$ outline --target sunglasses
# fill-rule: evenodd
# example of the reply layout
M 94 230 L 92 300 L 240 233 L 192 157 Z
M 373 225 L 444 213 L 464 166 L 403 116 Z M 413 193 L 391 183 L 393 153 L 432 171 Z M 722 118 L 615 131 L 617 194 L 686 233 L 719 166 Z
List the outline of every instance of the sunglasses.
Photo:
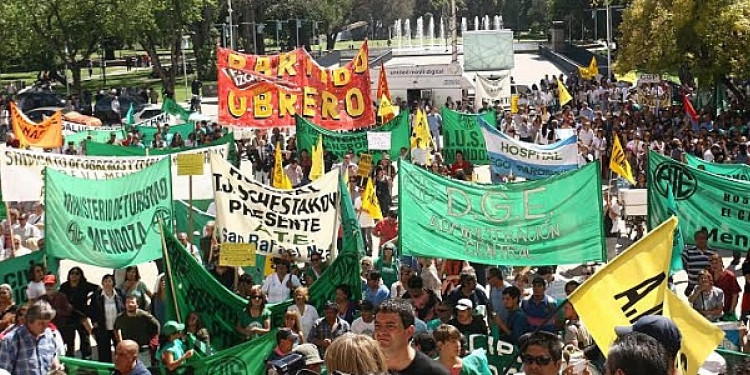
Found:
M 535 363 L 540 366 L 545 366 L 549 364 L 552 360 L 552 358 L 548 356 L 540 356 L 522 355 L 521 358 L 522 362 L 526 365 L 530 365 Z

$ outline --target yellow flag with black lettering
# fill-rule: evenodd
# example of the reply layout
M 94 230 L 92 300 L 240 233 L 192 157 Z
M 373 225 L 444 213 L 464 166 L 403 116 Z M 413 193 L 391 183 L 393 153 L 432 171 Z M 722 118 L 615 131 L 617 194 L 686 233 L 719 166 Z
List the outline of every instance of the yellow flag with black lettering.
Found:
M 414 117 L 413 129 L 412 133 L 411 144 L 411 148 L 427 148 L 432 147 L 433 143 L 432 137 L 427 123 L 427 118 L 424 111 L 420 109 L 418 109 Z
M 636 183 L 633 176 L 631 167 L 627 159 L 624 151 L 619 140 L 619 136 L 615 135 L 614 137 L 612 153 L 610 161 L 610 168 L 611 170 L 627 180 L 633 185 L 637 184 Z
M 324 173 L 324 154 L 323 147 L 322 134 L 319 134 L 317 146 L 312 146 L 311 158 L 312 160 L 311 170 L 309 176 L 309 180 L 313 181 L 321 177 Z
M 580 317 L 601 350 L 605 355 L 616 338 L 615 327 L 631 325 L 641 316 L 659 314 L 663 313 L 663 305 L 671 259 L 673 233 L 678 221 L 673 216 L 607 264 L 579 287 L 569 296 L 569 300 L 574 306 Z
M 362 194 L 362 209 L 366 211 L 374 219 L 379 220 L 383 219 L 381 208 L 373 185 L 372 178 L 368 178 L 365 190 Z
M 682 337 L 682 345 L 677 357 L 677 365 L 683 375 L 696 375 L 699 369 L 711 352 L 715 350 L 722 341 L 725 335 L 724 331 L 712 324 L 673 292 L 667 288 L 664 303 L 664 316 L 669 317 L 680 330 Z
M 283 162 L 281 152 L 281 145 L 277 141 L 275 152 L 275 160 L 273 169 L 272 173 L 273 179 L 272 183 L 274 188 L 286 190 L 292 189 L 291 182 L 289 178 L 286 174 L 283 167 Z

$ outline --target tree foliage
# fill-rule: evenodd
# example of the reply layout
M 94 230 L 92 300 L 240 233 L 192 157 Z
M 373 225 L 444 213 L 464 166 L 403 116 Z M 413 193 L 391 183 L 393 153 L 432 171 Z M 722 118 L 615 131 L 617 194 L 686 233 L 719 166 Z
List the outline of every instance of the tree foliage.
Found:
M 622 35 L 619 42 L 620 48 L 615 67 L 618 72 L 624 72 L 635 69 L 651 72 L 671 72 L 687 70 L 701 82 L 713 82 L 728 75 L 746 78 L 750 73 L 750 61 L 746 53 L 750 47 L 750 0 L 634 0 L 624 13 L 620 31 Z

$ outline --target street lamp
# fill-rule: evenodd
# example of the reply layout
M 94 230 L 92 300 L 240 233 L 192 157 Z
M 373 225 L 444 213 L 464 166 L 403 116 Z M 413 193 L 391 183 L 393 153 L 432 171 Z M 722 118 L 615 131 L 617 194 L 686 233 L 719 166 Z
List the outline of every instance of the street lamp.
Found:
M 190 35 L 183 35 L 183 31 L 181 29 L 181 47 L 183 66 L 184 79 L 185 83 L 186 98 L 190 98 L 190 92 L 189 92 L 187 75 L 186 62 L 186 55 L 185 50 L 189 48 L 190 44 Z
M 228 17 L 229 31 L 230 45 L 230 49 L 234 50 L 233 29 L 233 22 L 232 15 L 233 11 L 232 6 L 232 1 L 228 0 Z

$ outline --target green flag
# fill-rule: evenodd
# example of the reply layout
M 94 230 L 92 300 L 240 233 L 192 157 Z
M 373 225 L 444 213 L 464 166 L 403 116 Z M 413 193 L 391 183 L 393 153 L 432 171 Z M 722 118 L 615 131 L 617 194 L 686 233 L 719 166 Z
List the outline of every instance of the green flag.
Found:
M 185 122 L 189 121 L 190 112 L 181 106 L 173 100 L 169 98 L 164 98 L 162 107 L 162 111 L 167 113 L 171 115 L 180 117 Z
M 676 212 L 679 219 L 679 226 L 685 242 L 689 245 L 694 245 L 694 233 L 703 228 L 708 231 L 708 244 L 711 248 L 738 251 L 746 251 L 750 246 L 750 235 L 748 231 L 750 220 L 749 196 L 750 182 L 734 180 L 691 167 L 652 151 L 648 156 L 648 226 L 653 229 L 674 214 L 669 208 L 667 187 L 670 186 L 677 205 Z
M 124 177 L 108 180 L 91 180 L 73 177 L 49 168 L 45 168 L 45 190 L 46 222 L 55 224 L 46 226 L 46 247 L 52 256 L 107 268 L 122 268 L 161 258 L 161 242 L 158 223 L 160 218 L 170 222 L 172 214 L 172 196 L 170 162 L 168 157 L 147 168 Z
M 392 120 L 380 127 L 369 131 L 336 132 L 317 126 L 301 116 L 296 116 L 296 131 L 298 150 L 306 150 L 312 155 L 312 147 L 316 145 L 321 134 L 325 151 L 330 152 L 342 159 L 349 150 L 353 150 L 356 156 L 362 153 L 369 153 L 373 155 L 373 163 L 376 164 L 382 158 L 381 150 L 370 150 L 368 140 L 368 133 L 390 133 L 390 148 L 388 152 L 391 159 L 395 160 L 399 157 L 401 148 L 409 148 L 410 133 L 409 124 L 409 115 L 407 111 L 403 111 Z
M 126 117 L 126 124 L 128 125 L 132 125 L 135 123 L 134 114 L 134 107 L 132 103 L 131 103 L 127 112 Z
M 74 142 L 75 145 L 79 145 L 83 141 L 88 139 L 88 137 L 91 137 L 91 141 L 105 143 L 110 140 L 111 134 L 115 134 L 117 140 L 124 140 L 126 137 L 126 132 L 123 130 L 87 130 L 64 136 L 65 142 Z
M 194 131 L 194 125 L 187 123 L 185 124 L 175 125 L 169 127 L 169 131 L 167 136 L 169 140 L 162 138 L 168 146 L 170 140 L 178 133 L 180 134 L 183 140 L 187 140 L 190 134 Z M 150 148 L 157 132 L 158 128 L 154 127 L 144 126 L 135 126 L 134 128 L 141 134 L 141 138 L 144 144 L 148 148 Z
M 521 367 L 520 357 L 518 355 L 518 347 L 511 343 L 500 340 L 495 336 L 472 334 L 467 338 L 469 351 L 473 355 L 465 358 L 469 362 L 463 366 L 466 368 L 467 364 L 474 371 L 470 374 L 485 374 L 484 370 L 488 364 L 493 374 L 505 374 L 508 368 L 513 368 L 515 372 L 520 371 Z M 479 353 L 483 354 L 477 355 Z
M 722 163 L 724 164 L 708 162 L 685 152 L 686 162 L 687 164 L 698 169 L 732 179 L 743 181 L 750 181 L 750 166 L 745 164 L 730 164 Z
M 35 251 L 30 254 L 5 260 L 0 263 L 0 284 L 9 284 L 12 290 L 12 297 L 18 307 L 27 301 L 27 295 L 26 291 L 28 284 L 28 275 L 30 270 L 33 265 L 46 264 L 47 272 L 57 275 L 58 265 L 56 261 L 47 257 L 46 249 L 45 250 Z
M 670 267 L 670 274 L 672 274 L 683 269 L 682 254 L 685 246 L 684 243 L 684 239 L 679 225 L 674 229 L 672 259 Z M 671 216 L 678 216 L 677 205 L 673 195 L 671 185 L 667 185 L 667 209 Z
M 405 162 L 399 162 L 399 239 L 405 254 L 435 258 L 462 259 L 479 263 L 519 266 L 575 264 L 606 259 L 604 236 L 600 167 L 599 163 L 590 163 L 580 169 L 540 180 L 503 185 L 483 185 L 444 178 Z
M 114 364 L 88 360 L 84 360 L 71 357 L 61 356 L 60 361 L 65 367 L 66 374 L 71 375 L 110 375 L 114 369 Z
M 485 140 L 478 122 L 479 117 L 485 120 L 490 126 L 496 127 L 497 123 L 494 110 L 480 114 L 474 114 L 458 112 L 444 107 L 441 112 L 442 120 L 443 151 L 442 154 L 446 164 L 454 164 L 456 151 L 462 151 L 465 159 L 475 165 L 489 165 L 489 160 Z

